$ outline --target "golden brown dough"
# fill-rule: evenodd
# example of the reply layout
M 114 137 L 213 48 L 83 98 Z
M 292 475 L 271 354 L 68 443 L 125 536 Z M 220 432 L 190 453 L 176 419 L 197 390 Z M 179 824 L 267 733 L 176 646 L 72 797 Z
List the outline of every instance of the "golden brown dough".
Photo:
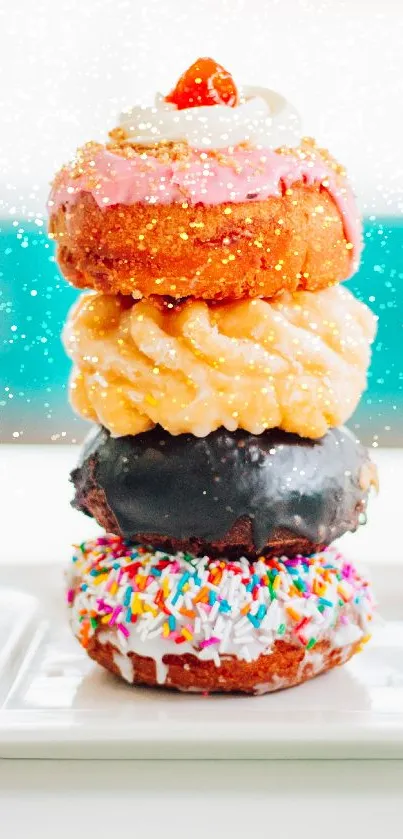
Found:
M 271 297 L 282 290 L 307 289 L 313 291 L 345 280 L 351 272 L 351 246 L 345 238 L 342 218 L 330 195 L 318 184 L 308 186 L 298 183 L 278 198 L 229 205 L 184 207 L 179 204 L 151 206 L 140 204 L 99 208 L 91 194 L 84 194 L 72 205 L 61 205 L 50 219 L 50 233 L 57 243 L 57 260 L 66 279 L 79 288 L 93 288 L 106 293 L 132 294 L 137 297 L 159 294 L 180 298 L 186 296 L 207 299 L 254 297 Z
M 324 641 L 317 644 L 313 656 L 303 648 L 278 640 L 274 645 L 270 655 L 261 655 L 256 661 L 246 662 L 231 656 L 224 657 L 218 668 L 213 661 L 201 661 L 191 654 L 177 655 L 168 654 L 163 657 L 163 663 L 167 669 L 165 688 L 172 688 L 186 692 L 222 692 L 226 693 L 237 692 L 248 694 L 261 694 L 297 685 L 348 661 L 355 653 L 359 652 L 362 642 L 356 642 L 345 647 L 333 648 L 329 642 Z M 132 684 L 158 687 L 155 660 L 129 652 L 126 657 L 133 670 Z M 122 674 L 115 660 L 116 650 L 110 642 L 99 643 L 96 633 L 89 641 L 86 651 L 91 658 L 103 667 L 121 678 Z

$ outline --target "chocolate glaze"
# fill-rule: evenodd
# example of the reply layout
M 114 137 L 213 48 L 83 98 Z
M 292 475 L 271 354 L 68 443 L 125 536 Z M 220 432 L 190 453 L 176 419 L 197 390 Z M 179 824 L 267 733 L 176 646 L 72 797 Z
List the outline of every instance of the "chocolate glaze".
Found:
M 97 518 L 104 527 L 129 539 L 206 553 L 213 546 L 223 547 L 231 534 L 242 534 L 242 541 L 249 540 L 249 553 L 261 552 L 275 544 L 278 553 L 286 533 L 296 545 L 307 545 L 307 550 L 328 544 L 348 530 L 355 530 L 365 507 L 373 474 L 367 452 L 346 428 L 332 429 L 323 438 L 313 441 L 273 429 L 256 437 L 244 431 L 229 432 L 222 428 L 202 439 L 188 434 L 172 436 L 157 426 L 153 431 L 113 439 L 104 428 L 96 428 L 85 443 L 80 463 L 71 475 L 76 491 L 72 505 Z M 245 538 L 245 524 L 249 535 Z M 234 545 L 233 535 L 229 540 Z

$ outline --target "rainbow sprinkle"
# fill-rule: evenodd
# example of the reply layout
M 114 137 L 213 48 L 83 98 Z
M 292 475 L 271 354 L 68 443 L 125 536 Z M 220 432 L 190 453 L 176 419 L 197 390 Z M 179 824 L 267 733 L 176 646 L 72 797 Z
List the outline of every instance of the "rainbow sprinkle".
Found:
M 123 651 L 137 650 L 140 644 L 162 641 L 167 648 L 195 654 L 201 659 L 212 659 L 219 665 L 221 655 L 231 655 L 249 661 L 269 652 L 278 638 L 311 651 L 320 640 L 327 639 L 336 647 L 350 644 L 367 637 L 374 607 L 370 586 L 334 547 L 308 557 L 266 559 L 262 557 L 252 564 L 246 558 L 225 562 L 221 559 L 197 558 L 181 553 L 173 555 L 129 543 L 119 537 L 107 536 L 76 546 L 70 569 L 67 596 L 74 631 L 84 647 L 96 631 L 114 633 L 113 644 Z

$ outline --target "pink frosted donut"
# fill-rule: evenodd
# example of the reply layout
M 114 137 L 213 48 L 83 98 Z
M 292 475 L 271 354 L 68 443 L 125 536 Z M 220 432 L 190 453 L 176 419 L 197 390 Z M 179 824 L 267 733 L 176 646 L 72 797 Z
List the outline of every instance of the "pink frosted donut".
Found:
M 183 143 L 160 144 L 153 147 L 113 144 L 109 147 L 91 142 L 78 151 L 76 160 L 57 173 L 49 202 L 50 232 L 58 244 L 57 257 L 63 274 L 76 286 L 94 288 L 104 292 L 149 296 L 153 294 L 210 299 L 272 296 L 283 290 L 323 288 L 348 278 L 358 264 L 361 247 L 361 226 L 354 198 L 342 168 L 327 153 L 306 140 L 298 149 L 264 149 L 243 144 L 234 148 L 202 151 Z

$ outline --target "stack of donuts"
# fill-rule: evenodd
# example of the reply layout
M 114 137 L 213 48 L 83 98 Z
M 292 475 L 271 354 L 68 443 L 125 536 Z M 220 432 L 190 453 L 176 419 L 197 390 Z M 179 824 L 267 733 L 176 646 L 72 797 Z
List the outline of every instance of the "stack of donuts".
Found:
M 126 109 L 105 145 L 90 141 L 55 177 L 49 202 L 51 236 L 56 240 L 58 263 L 67 280 L 85 291 L 70 313 L 64 332 L 65 347 L 74 364 L 70 386 L 71 403 L 78 413 L 95 424 L 72 476 L 75 507 L 97 520 L 106 535 L 77 546 L 68 573 L 68 605 L 73 633 L 94 660 L 132 684 L 160 685 L 186 691 L 264 693 L 300 683 L 349 659 L 368 640 L 374 604 L 369 584 L 332 542 L 365 522 L 367 499 L 377 475 L 365 449 L 344 426 L 365 388 L 376 319 L 341 283 L 358 267 L 362 227 L 344 169 L 311 139 L 301 139 L 298 114 L 279 94 L 264 88 L 237 88 L 229 73 L 210 59 L 200 59 L 185 72 L 169 95 L 157 95 L 154 106 Z

